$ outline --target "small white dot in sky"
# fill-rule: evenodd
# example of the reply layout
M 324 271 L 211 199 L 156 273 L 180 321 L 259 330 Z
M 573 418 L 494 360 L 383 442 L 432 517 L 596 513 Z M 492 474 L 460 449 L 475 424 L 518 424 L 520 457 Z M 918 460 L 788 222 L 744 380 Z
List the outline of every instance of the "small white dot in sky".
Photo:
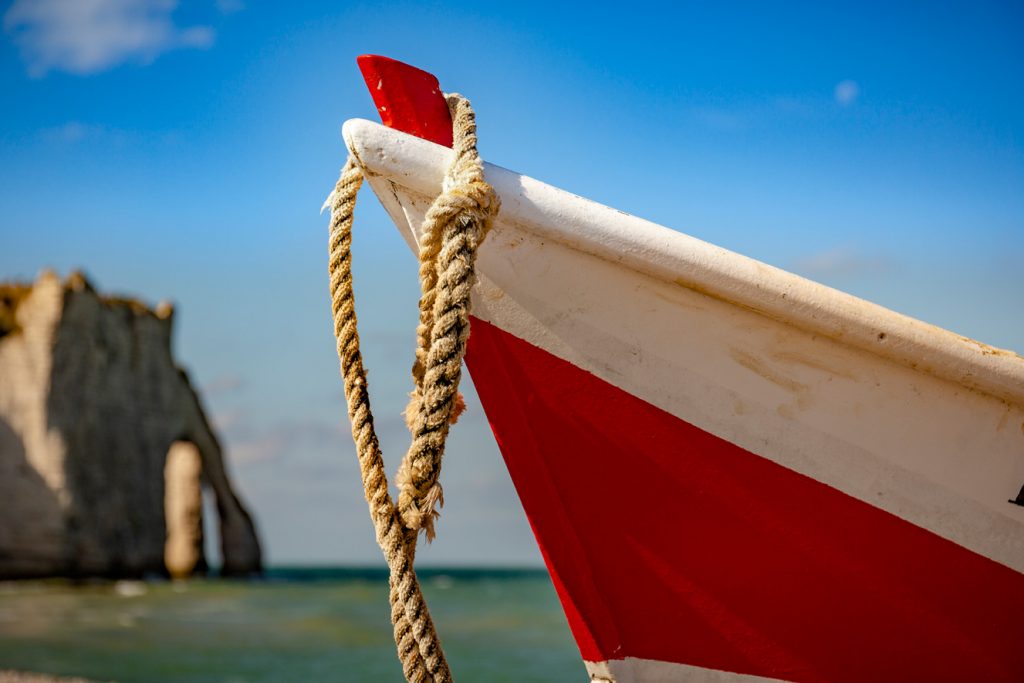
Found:
M 855 102 L 859 95 L 860 89 L 858 84 L 852 80 L 843 80 L 836 85 L 834 91 L 834 95 L 836 102 L 843 106 L 848 106 Z

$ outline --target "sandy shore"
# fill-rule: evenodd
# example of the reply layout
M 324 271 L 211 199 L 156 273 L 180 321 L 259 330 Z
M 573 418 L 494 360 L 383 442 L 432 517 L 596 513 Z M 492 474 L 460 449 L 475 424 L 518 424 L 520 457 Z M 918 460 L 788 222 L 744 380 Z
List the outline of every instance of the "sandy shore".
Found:
M 95 683 L 97 682 L 77 677 L 63 677 L 45 674 L 39 674 L 27 672 L 21 672 L 6 670 L 0 671 L 0 683 Z

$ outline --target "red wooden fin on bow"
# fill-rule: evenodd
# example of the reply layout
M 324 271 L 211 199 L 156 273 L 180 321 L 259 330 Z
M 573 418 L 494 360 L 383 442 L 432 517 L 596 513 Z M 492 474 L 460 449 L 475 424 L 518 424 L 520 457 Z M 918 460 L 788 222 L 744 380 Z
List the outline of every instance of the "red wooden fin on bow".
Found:
M 361 55 L 356 59 L 384 125 L 448 147 L 452 146 L 452 123 L 448 106 L 436 77 L 429 73 L 404 63 L 386 57 L 374 55 Z

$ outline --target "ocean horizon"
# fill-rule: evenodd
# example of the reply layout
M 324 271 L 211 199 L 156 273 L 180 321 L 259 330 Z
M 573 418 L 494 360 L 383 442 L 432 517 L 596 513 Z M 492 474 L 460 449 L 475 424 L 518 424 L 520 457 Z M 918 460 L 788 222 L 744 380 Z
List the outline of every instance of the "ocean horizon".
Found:
M 268 568 L 261 579 L 200 578 L 189 580 L 38 580 L 0 583 L 0 668 L 117 682 L 180 681 L 191 683 L 259 683 L 275 681 L 374 681 L 403 680 L 391 633 L 386 567 L 317 565 L 282 565 Z M 533 567 L 432 567 L 416 568 L 455 677 L 465 680 L 500 681 L 587 680 L 584 668 L 546 569 Z

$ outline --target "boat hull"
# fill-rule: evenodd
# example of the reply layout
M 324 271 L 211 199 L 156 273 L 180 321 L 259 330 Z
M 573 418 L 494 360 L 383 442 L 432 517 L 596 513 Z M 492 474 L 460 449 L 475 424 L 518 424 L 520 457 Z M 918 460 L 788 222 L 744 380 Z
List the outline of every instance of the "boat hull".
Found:
M 584 659 L 593 663 L 623 660 L 612 680 L 648 680 L 658 661 L 663 677 L 683 674 L 665 663 L 674 662 L 704 669 L 800 681 L 1019 680 L 1024 668 L 1020 614 L 1024 613 L 1021 574 L 878 508 L 725 441 L 483 321 L 476 320 L 467 361 L 501 450 L 550 570 Z M 594 666 L 593 673 L 612 673 L 617 669 Z
M 488 178 L 502 195 L 503 211 L 480 252 L 468 365 L 591 675 L 621 682 L 754 676 L 790 680 L 1020 680 L 1024 673 L 1024 508 L 1012 502 L 1024 481 L 1024 360 L 979 344 L 489 165 Z M 385 207 L 411 244 L 442 175 L 448 151 L 369 123 L 346 125 L 346 138 Z

